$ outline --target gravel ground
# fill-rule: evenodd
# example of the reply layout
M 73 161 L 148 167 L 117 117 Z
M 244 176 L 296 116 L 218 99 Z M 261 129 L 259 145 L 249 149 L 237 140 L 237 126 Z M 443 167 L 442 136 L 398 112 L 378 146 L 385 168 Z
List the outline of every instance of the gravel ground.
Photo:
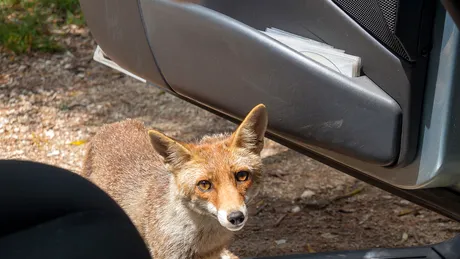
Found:
M 64 41 L 70 50 L 66 53 L 53 55 L 39 54 L 13 58 L 5 53 L 0 53 L 0 159 L 27 159 L 64 167 L 78 174 L 81 170 L 85 144 L 103 124 L 117 121 L 127 118 L 136 118 L 144 121 L 147 126 L 156 128 L 168 134 L 187 140 L 211 133 L 233 130 L 235 125 L 155 88 L 150 87 L 94 62 L 91 55 L 95 45 L 86 30 L 74 30 L 73 35 Z M 239 256 L 258 256 L 384 247 L 412 246 L 436 243 L 454 236 L 460 229 L 460 224 L 368 185 L 269 140 L 263 154 L 266 170 L 264 190 L 252 206 L 251 217 L 247 226 L 237 236 L 231 248 Z

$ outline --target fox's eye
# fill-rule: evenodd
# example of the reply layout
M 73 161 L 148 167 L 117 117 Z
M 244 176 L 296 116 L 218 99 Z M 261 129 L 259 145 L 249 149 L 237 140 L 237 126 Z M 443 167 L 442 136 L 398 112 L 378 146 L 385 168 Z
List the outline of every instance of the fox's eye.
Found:
M 209 181 L 203 180 L 198 182 L 198 188 L 202 191 L 209 191 L 211 189 L 212 185 Z
M 237 173 L 236 176 L 235 175 L 237 181 L 242 182 L 247 180 L 249 176 L 249 173 L 246 171 L 241 171 Z

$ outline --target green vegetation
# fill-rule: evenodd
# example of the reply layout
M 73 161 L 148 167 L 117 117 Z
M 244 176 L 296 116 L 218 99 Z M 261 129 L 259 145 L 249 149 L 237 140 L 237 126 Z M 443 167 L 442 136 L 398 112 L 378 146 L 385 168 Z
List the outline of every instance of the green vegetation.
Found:
M 79 0 L 0 0 L 0 47 L 18 54 L 28 53 L 33 51 L 44 52 L 55 52 L 62 51 L 63 47 L 59 44 L 57 40 L 60 35 L 55 31 L 62 26 L 72 24 L 79 25 L 84 25 L 84 21 L 79 4 Z

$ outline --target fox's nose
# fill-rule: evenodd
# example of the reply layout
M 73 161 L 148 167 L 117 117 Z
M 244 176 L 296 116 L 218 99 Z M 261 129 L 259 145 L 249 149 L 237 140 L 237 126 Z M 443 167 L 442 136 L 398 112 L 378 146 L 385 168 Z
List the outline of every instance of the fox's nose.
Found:
M 242 224 L 245 218 L 244 214 L 240 211 L 235 211 L 228 214 L 227 219 L 231 224 L 236 225 L 236 226 Z

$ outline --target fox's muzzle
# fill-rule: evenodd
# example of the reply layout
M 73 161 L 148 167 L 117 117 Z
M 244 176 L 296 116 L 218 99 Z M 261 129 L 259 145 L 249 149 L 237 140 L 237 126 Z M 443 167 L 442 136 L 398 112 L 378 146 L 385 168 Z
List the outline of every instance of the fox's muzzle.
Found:
M 224 227 L 231 231 L 237 231 L 241 230 L 244 226 L 247 220 L 248 216 L 247 209 L 245 205 L 243 205 L 237 210 L 225 211 L 227 210 L 219 210 L 218 213 L 218 219 L 220 224 Z

